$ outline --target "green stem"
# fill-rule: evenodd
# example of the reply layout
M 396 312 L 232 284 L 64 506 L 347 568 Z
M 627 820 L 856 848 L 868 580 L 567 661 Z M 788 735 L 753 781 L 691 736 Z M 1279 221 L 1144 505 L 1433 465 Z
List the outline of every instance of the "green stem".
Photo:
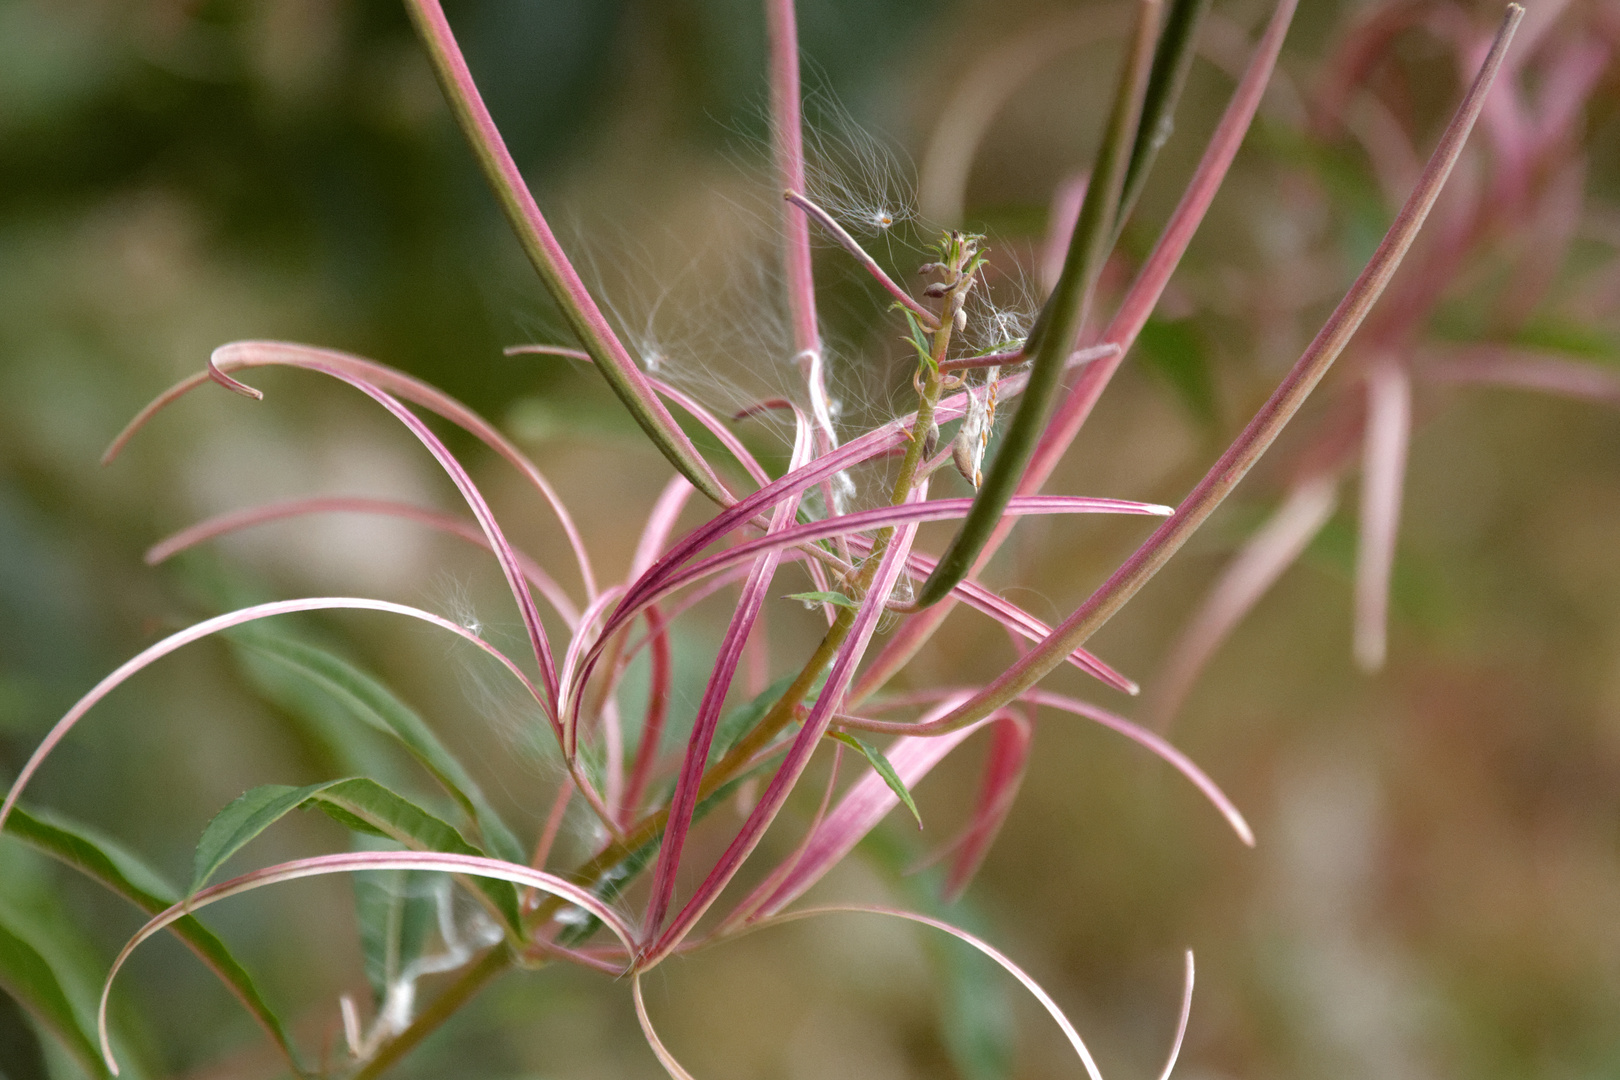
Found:
M 1060 278 L 1026 342 L 1025 352 L 1034 356 L 1029 377 L 1017 411 L 1007 429 L 972 506 L 952 542 L 918 592 L 916 608 L 926 608 L 945 598 L 966 576 L 1002 518 L 1032 456 L 1063 378 L 1066 364 L 1084 325 L 1095 283 L 1112 244 L 1116 211 L 1150 70 L 1161 0 L 1139 0 L 1135 33 L 1122 70 L 1107 133 L 1104 138 Z

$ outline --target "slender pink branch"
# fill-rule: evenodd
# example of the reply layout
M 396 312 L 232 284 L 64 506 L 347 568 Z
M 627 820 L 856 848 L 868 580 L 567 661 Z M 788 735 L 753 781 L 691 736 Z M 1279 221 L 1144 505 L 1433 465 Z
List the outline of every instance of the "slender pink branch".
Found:
M 685 538 L 630 587 L 603 632 L 604 641 L 623 623 L 637 616 L 641 607 L 709 574 L 755 556 L 763 551 L 810 544 L 814 541 L 902 523 L 916 523 L 960 518 L 968 512 L 973 500 L 964 497 L 879 507 L 802 524 L 747 541 L 682 568 L 675 556 L 683 560 L 719 536 L 718 517 Z M 1023 496 L 1011 501 L 1006 512 L 1010 516 L 1037 514 L 1102 513 L 1161 516 L 1169 513 L 1169 508 L 1157 504 L 1063 496 Z
M 1154 681 L 1145 711 L 1151 727 L 1163 732 L 1181 707 L 1196 680 L 1225 639 L 1283 573 L 1296 560 L 1331 517 L 1337 505 L 1337 477 L 1326 475 L 1311 477 L 1295 487 L 1278 510 L 1246 544 L 1221 575 L 1220 579 L 1178 636 L 1158 677 Z
M 1152 312 L 1231 165 L 1264 95 L 1293 14 L 1297 0 L 1280 0 L 1178 206 L 1103 335 L 1102 342 L 1119 350 L 1088 365 L 1050 418 L 1019 485 L 1019 494 L 1032 494 L 1044 485 L 1079 431 Z M 908 662 L 942 623 L 953 603 L 948 599 L 909 618 L 857 689 L 856 701 L 866 697 Z M 968 577 L 981 572 L 1011 531 L 1010 520 L 996 528 Z
M 671 901 L 684 844 L 698 801 L 698 791 L 706 770 L 713 739 L 745 645 L 781 559 L 779 550 L 767 550 L 755 561 L 721 646 L 702 698 L 673 795 L 653 877 L 652 892 L 643 923 L 643 939 L 650 942 L 660 931 Z M 799 500 L 791 498 L 776 507 L 768 536 L 782 533 L 795 519 Z M 812 452 L 812 434 L 806 425 L 800 424 L 790 467 L 800 467 Z
M 1080 700 L 1039 689 L 1029 689 L 1017 700 L 1058 709 L 1091 720 L 1132 740 L 1180 772 L 1212 803 L 1246 845 L 1254 847 L 1254 835 L 1246 820 L 1220 788 L 1192 760 L 1162 737 L 1109 711 Z M 971 698 L 932 719 L 912 723 L 879 721 L 845 715 L 836 718 L 841 728 L 932 738 L 944 737 L 962 729 L 955 718 L 973 703 Z M 970 726 L 984 721 L 972 720 Z
M 1047 624 L 1020 607 L 970 579 L 966 579 L 954 587 L 952 595 L 954 600 L 1000 623 L 1014 638 L 1032 642 L 1042 641 L 1051 631 Z M 1134 696 L 1140 692 L 1139 685 L 1084 649 L 1077 649 L 1069 656 L 1069 663 L 1119 692 Z M 915 577 L 924 577 L 932 571 L 936 561 L 933 557 L 914 550 L 908 556 L 907 571 Z M 864 699 L 861 688 L 868 684 L 868 676 L 864 675 L 851 694 L 852 704 Z M 885 662 L 886 651 L 873 662 L 872 669 L 878 669 Z M 854 544 L 857 550 L 867 550 L 866 541 L 857 539 Z M 905 625 L 920 619 L 922 615 L 912 615 Z
M 722 506 L 735 501 L 656 396 L 556 240 L 485 106 L 438 0 L 407 0 L 407 7 L 419 31 L 447 99 L 488 178 L 519 241 L 578 338 L 628 410 L 662 453 L 702 492 Z
M 781 187 L 798 192 L 805 189 L 805 164 L 802 127 L 802 97 L 795 0 L 765 0 L 769 54 L 773 151 Z M 820 355 L 822 349 L 818 325 L 808 222 L 784 208 L 782 216 L 784 267 L 796 352 Z
M 650 659 L 649 698 L 636 755 L 625 790 L 623 810 L 626 816 L 626 825 L 637 814 L 657 759 L 668 711 L 672 674 L 672 658 L 667 625 L 658 607 L 652 604 L 645 612 L 649 627 Z
M 1033 727 L 1027 718 L 1011 712 L 995 713 L 990 747 L 986 755 L 980 789 L 969 821 L 956 845 L 943 890 L 943 899 L 949 904 L 960 897 L 974 877 L 1001 829 L 1019 791 L 1033 741 Z
M 559 785 L 531 858 L 531 866 L 542 871 L 548 861 L 568 806 L 576 789 L 571 783 L 563 783 Z
M 1026 363 L 1030 358 L 1020 349 L 944 361 L 939 365 L 941 372 L 950 373 L 994 367 L 1005 367 Z M 1079 366 L 1095 360 L 1119 355 L 1121 350 L 1119 345 L 1109 342 L 1105 342 L 1098 345 L 1077 349 L 1069 358 L 1069 366 Z
M 1387 627 L 1390 583 L 1395 553 L 1412 420 L 1410 379 L 1403 367 L 1388 358 L 1372 367 L 1367 376 L 1367 424 L 1364 445 L 1360 515 L 1360 537 L 1356 570 L 1354 654 L 1362 668 L 1370 672 L 1382 668 L 1387 650 Z
M 282 342 L 246 341 L 225 345 L 212 353 L 211 367 L 170 387 L 139 412 L 103 452 L 102 465 L 111 464 L 133 437 L 164 408 L 213 378 L 213 374 L 263 366 L 313 367 L 316 363 L 342 369 L 398 397 L 426 409 L 468 431 L 513 466 L 539 491 L 559 520 L 577 562 L 588 598 L 596 594 L 596 586 L 587 552 L 570 513 L 545 476 L 523 452 L 488 421 L 439 389 L 387 366 L 351 354 Z
M 139 671 L 180 648 L 215 633 L 275 615 L 307 611 L 345 609 L 381 611 L 414 618 L 452 632 L 498 660 L 509 671 L 516 676 L 540 707 L 547 707 L 547 697 L 509 658 L 476 634 L 454 622 L 432 613 L 387 601 L 345 597 L 325 597 L 272 602 L 245 608 L 206 620 L 157 642 L 113 671 L 76 702 L 51 729 L 17 775 L 0 809 L 0 829 L 26 786 L 45 759 L 93 706 Z
M 1016 662 L 949 719 L 954 723 L 968 723 L 1021 696 L 1101 626 L 1157 572 L 1225 498 L 1276 438 L 1345 346 L 1387 284 L 1434 203 L 1473 126 L 1524 10 L 1512 3 L 1492 47 L 1424 171 L 1422 181 L 1407 200 L 1375 254 L 1328 321 L 1261 410 L 1177 510 L 1083 605 L 1038 647 Z
M 939 318 L 898 285 L 833 217 L 795 188 L 784 191 L 784 199 L 798 208 L 815 221 L 900 303 L 916 314 L 924 326 L 930 330 L 939 328 Z
M 295 365 L 327 374 L 351 385 L 381 405 L 414 435 L 430 453 L 455 485 L 487 538 L 522 617 L 550 702 L 554 717 L 561 715 L 557 673 L 548 638 L 514 552 L 481 492 L 463 467 L 425 423 L 385 390 L 346 369 L 340 353 L 337 364 L 323 364 L 323 350 L 300 348 L 292 350 L 291 359 Z M 275 345 L 259 344 L 252 349 L 274 360 L 282 354 Z M 210 357 L 210 370 L 216 369 L 215 359 Z
M 327 513 L 355 513 L 388 516 L 420 524 L 489 550 L 489 539 L 475 526 L 453 515 L 417 507 L 396 500 L 340 496 L 295 499 L 227 512 L 204 520 L 170 536 L 149 548 L 144 557 L 147 564 L 155 566 L 194 546 L 243 529 L 310 514 Z M 514 548 L 514 553 L 526 577 L 542 594 L 571 629 L 578 623 L 579 611 L 560 586 L 529 556 Z
M 745 823 L 695 893 L 639 961 L 638 968 L 645 969 L 669 954 L 717 899 L 762 838 L 804 770 L 831 721 L 900 576 L 917 527 L 914 523 L 899 527 L 881 559 L 871 585 L 855 617 L 850 632 L 834 658 L 825 685 L 809 711 L 784 760 Z M 926 483 L 913 490 L 913 499 L 926 498 Z
M 1426 362 L 1417 373 L 1427 381 L 1464 385 L 1474 384 L 1538 391 L 1620 408 L 1620 373 L 1591 364 L 1512 350 L 1487 348 L 1471 350 L 1459 356 Z

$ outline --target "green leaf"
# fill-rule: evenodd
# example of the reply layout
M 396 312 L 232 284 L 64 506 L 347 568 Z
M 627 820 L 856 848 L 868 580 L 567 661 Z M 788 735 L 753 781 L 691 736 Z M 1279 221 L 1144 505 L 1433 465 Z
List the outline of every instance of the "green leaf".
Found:
M 27 921 L 9 903 L 0 901 L 0 985 L 94 1077 L 108 1076 L 89 1018 L 80 1015 L 69 995 L 59 965 L 45 955 L 31 938 L 37 937 L 38 928 L 18 925 Z
M 298 640 L 261 631 L 234 637 L 232 642 L 244 651 L 277 664 L 323 694 L 331 709 L 343 719 L 356 720 L 393 738 L 456 800 L 477 826 L 481 840 L 495 856 L 513 862 L 525 862 L 525 850 L 482 793 L 472 776 L 438 739 L 421 717 L 374 677 L 328 651 Z M 276 702 L 296 714 L 320 708 L 321 702 L 282 694 Z
M 821 603 L 827 603 L 858 610 L 860 606 L 859 602 L 840 592 L 812 591 L 785 595 L 784 599 L 797 600 L 803 602 L 808 606 Z
M 483 856 L 487 853 L 466 841 L 451 825 L 378 783 L 366 778 L 349 778 L 298 788 L 269 784 L 249 791 L 222 810 L 205 830 L 196 852 L 193 893 L 235 852 L 294 808 L 315 806 L 350 829 L 390 839 L 413 849 Z M 515 931 L 522 925 L 517 889 L 512 883 L 473 877 L 470 884 L 489 901 L 494 911 Z
M 379 1007 L 384 1002 L 389 985 L 399 978 L 405 967 L 423 952 L 434 926 L 436 915 L 435 902 L 429 892 L 428 874 L 399 870 L 373 870 L 352 874 L 360 942 L 366 973 Z
M 5 832 L 86 875 L 150 914 L 156 914 L 181 899 L 178 891 L 136 856 L 117 843 L 86 826 L 55 815 L 17 805 L 5 823 Z M 168 928 L 216 974 L 276 1042 L 297 1074 L 305 1075 L 297 1053 L 282 1024 L 246 971 L 221 940 L 193 916 L 186 916 Z
M 922 364 L 931 371 L 935 367 L 930 344 L 930 340 L 911 310 L 904 305 L 897 302 L 890 307 L 900 311 L 907 320 L 909 331 L 908 337 L 904 339 L 914 348 Z
M 249 790 L 222 809 L 206 826 L 194 853 L 194 874 L 188 893 L 195 893 L 205 885 L 210 877 L 235 853 L 286 814 L 299 806 L 314 793 L 327 785 L 317 784 L 299 788 L 282 785 L 265 785 Z
M 858 750 L 866 759 L 874 770 L 912 814 L 921 830 L 923 826 L 919 811 L 909 791 L 884 754 L 869 743 L 845 732 L 828 732 L 827 737 Z
M 0 991 L 0 1075 L 11 1077 L 49 1077 L 46 1051 L 28 1015 L 9 994 Z

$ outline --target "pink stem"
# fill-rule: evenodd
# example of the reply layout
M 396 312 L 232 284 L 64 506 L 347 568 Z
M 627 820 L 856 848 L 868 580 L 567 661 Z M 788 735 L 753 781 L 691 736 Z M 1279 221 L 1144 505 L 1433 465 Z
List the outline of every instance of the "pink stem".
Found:
M 546 698 L 521 669 L 495 647 L 453 621 L 422 610 L 385 601 L 345 597 L 327 597 L 272 602 L 230 612 L 193 625 L 154 644 L 116 669 L 78 700 L 51 729 L 17 775 L 0 809 L 0 829 L 25 787 L 45 759 L 93 706 L 139 671 L 180 648 L 212 634 L 264 618 L 294 612 L 341 609 L 381 611 L 411 617 L 452 632 L 495 658 L 522 683 L 537 703 L 545 707 Z
M 1337 504 L 1336 475 L 1323 475 L 1310 478 L 1296 486 L 1270 520 L 1242 547 L 1176 640 L 1160 674 L 1152 683 L 1152 695 L 1146 710 L 1150 726 L 1163 733 L 1181 707 L 1201 672 L 1235 627 L 1283 573 L 1297 559 L 1330 518 Z
M 588 554 L 570 513 L 544 475 L 525 454 L 488 421 L 439 389 L 387 366 L 351 354 L 282 342 L 242 341 L 217 348 L 212 357 L 212 370 L 222 373 L 259 366 L 309 367 L 315 362 L 341 368 L 405 400 L 422 407 L 467 430 L 518 470 L 550 505 L 566 535 L 577 562 L 588 598 L 595 595 L 596 587 Z M 130 441 L 153 417 L 179 398 L 214 378 L 207 369 L 170 387 L 139 412 L 103 452 L 102 465 L 110 464 Z
M 407 0 L 407 7 L 420 32 L 446 96 L 490 180 L 520 243 L 580 340 L 629 411 L 659 449 L 702 492 L 723 506 L 735 501 L 656 396 L 580 278 L 549 227 L 483 102 L 438 0 Z
M 321 513 L 356 513 L 388 516 L 420 524 L 490 550 L 488 538 L 476 527 L 455 516 L 410 505 L 399 501 L 364 497 L 311 497 L 263 505 L 224 513 L 204 520 L 170 536 L 149 548 L 144 557 L 148 565 L 157 565 L 194 546 L 243 529 L 299 516 Z M 578 610 L 556 582 L 530 556 L 513 549 L 526 577 L 545 597 L 570 628 L 575 626 L 579 618 Z
M 657 605 L 652 605 L 645 612 L 649 627 L 650 659 L 649 700 L 638 747 L 623 799 L 626 824 L 639 812 L 639 805 L 648 785 L 657 757 L 668 712 L 672 672 L 671 651 L 666 623 Z
M 1379 671 L 1386 657 L 1389 595 L 1412 422 L 1410 380 L 1404 368 L 1388 358 L 1373 366 L 1367 377 L 1368 419 L 1364 444 L 1360 533 L 1356 571 L 1354 653 L 1364 671 Z
M 746 643 L 781 559 L 780 551 L 766 551 L 754 563 L 717 657 L 702 698 L 673 795 L 653 877 L 652 890 L 643 925 L 644 939 L 650 941 L 660 930 L 671 902 L 684 844 L 693 819 L 715 732 Z M 782 532 L 795 520 L 799 501 L 793 497 L 777 505 L 770 528 L 773 535 Z M 812 435 L 806 424 L 799 424 L 791 467 L 801 466 L 812 450 Z
M 939 318 L 898 285 L 833 217 L 794 187 L 784 191 L 784 199 L 800 209 L 804 214 L 813 219 L 900 303 L 916 314 L 927 329 L 938 329 Z
M 803 144 L 800 63 L 794 0 L 765 0 L 770 66 L 770 95 L 773 149 L 781 187 L 800 192 L 805 188 L 805 165 Z M 796 352 L 821 355 L 808 223 L 802 216 L 783 209 L 782 219 L 785 274 Z
M 1177 510 L 1081 607 L 1038 647 L 1016 662 L 949 719 L 954 723 L 968 723 L 1021 696 L 1102 625 L 1141 588 L 1209 516 L 1272 443 L 1340 353 L 1385 288 L 1434 203 L 1477 118 L 1524 9 L 1511 3 L 1495 42 L 1424 170 L 1424 174 L 1361 275 L 1275 392 Z

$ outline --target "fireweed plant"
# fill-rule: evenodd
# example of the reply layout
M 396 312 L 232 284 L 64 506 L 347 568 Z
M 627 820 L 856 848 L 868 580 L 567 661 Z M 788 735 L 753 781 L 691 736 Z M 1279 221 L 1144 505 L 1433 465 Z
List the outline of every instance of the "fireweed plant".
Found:
M 349 596 L 282 600 L 230 611 L 164 638 L 107 676 L 60 719 L 14 780 L 0 811 L 7 832 L 94 878 L 152 915 L 111 964 L 95 1026 L 72 1004 L 45 956 L 9 930 L 0 939 L 0 979 L 88 1070 L 119 1072 L 106 1006 L 115 975 L 142 941 L 167 930 L 216 971 L 299 1075 L 380 1076 L 502 972 L 568 963 L 626 982 L 649 1046 L 673 1078 L 689 1075 L 658 1037 L 642 997 L 641 976 L 668 958 L 786 921 L 841 912 L 881 913 L 949 933 L 997 962 L 1049 1011 L 1093 1080 L 1099 1069 L 1060 1007 L 1013 960 L 976 936 L 929 915 L 868 905 L 799 909 L 792 905 L 898 806 L 917 814 L 909 790 L 977 730 L 990 736 L 987 770 L 965 830 L 947 849 L 947 894 L 965 889 L 1010 809 L 1042 708 L 1090 719 L 1136 742 L 1195 785 L 1247 845 L 1251 828 L 1214 781 L 1154 730 L 1040 684 L 1064 663 L 1126 693 L 1137 687 L 1084 646 L 1188 539 L 1266 451 L 1367 318 L 1412 244 L 1481 115 L 1502 166 L 1421 253 L 1433 268 L 1383 306 L 1356 346 L 1366 388 L 1326 432 L 1276 519 L 1256 536 L 1185 636 L 1150 712 L 1165 720 L 1224 634 L 1320 526 L 1361 447 L 1364 497 L 1356 654 L 1365 665 L 1378 663 L 1417 357 L 1423 378 L 1510 383 L 1578 393 L 1592 381 L 1572 368 L 1473 348 L 1431 357 L 1419 334 L 1445 283 L 1505 230 L 1539 221 L 1547 171 L 1568 158 L 1568 127 L 1603 63 L 1577 42 L 1547 53 L 1537 101 L 1525 102 L 1508 48 L 1523 11 L 1513 4 L 1495 37 L 1484 38 L 1453 8 L 1425 9 L 1466 68 L 1462 100 L 1424 166 L 1403 134 L 1387 132 L 1372 157 L 1404 199 L 1378 250 L 1273 394 L 1178 507 L 1041 492 L 1154 309 L 1259 109 L 1295 6 L 1278 0 L 1174 214 L 1110 312 L 1099 310 L 1098 281 L 1171 122 L 1206 0 L 1135 0 L 1105 130 L 1048 296 L 1025 315 L 989 302 L 985 237 L 939 229 L 916 276 L 896 281 L 863 245 L 916 213 L 904 198 L 852 196 L 832 154 L 807 154 L 793 0 L 767 0 L 773 157 L 780 192 L 780 258 L 798 392 L 754 403 L 733 421 L 769 414 L 792 423 L 786 469 L 773 476 L 723 418 L 662 377 L 658 357 L 634 355 L 557 243 L 486 110 L 437 0 L 406 0 L 448 101 L 522 245 L 576 339 L 511 350 L 573 357 L 595 367 L 675 472 L 648 514 L 624 579 L 600 581 L 587 544 L 547 478 L 499 429 L 433 387 L 374 361 L 311 346 L 252 340 L 218 348 L 204 371 L 163 393 L 111 445 L 108 460 L 162 408 L 208 381 L 258 399 L 241 375 L 258 366 L 298 367 L 353 386 L 413 434 L 460 491 L 468 518 L 377 499 L 315 497 L 205 521 L 152 549 L 151 561 L 261 521 L 331 511 L 389 514 L 484 546 L 497 562 L 519 611 L 527 649 L 513 657 L 486 640 L 480 625 L 397 603 Z M 422 806 L 366 775 L 251 790 L 220 811 L 201 836 L 192 883 L 182 894 L 101 834 L 18 800 L 43 761 L 87 712 L 128 677 L 183 646 L 223 631 L 397 741 L 441 786 L 448 801 Z M 380 611 L 429 625 L 489 655 L 543 718 L 567 775 L 537 837 L 519 837 L 427 725 L 376 680 L 324 650 L 256 625 L 276 615 L 338 609 Z M 437 924 L 438 952 L 394 945 L 360 912 L 377 999 L 368 1016 L 347 996 L 337 1003 L 348 1053 L 311 1066 L 249 974 L 196 914 L 228 896 L 304 877 L 387 872 L 440 882 L 417 900 L 417 916 Z M 812 261 L 812 240 L 837 244 L 885 290 L 910 366 L 906 410 L 860 432 L 841 429 L 830 397 Z M 1153 515 L 1160 525 L 1069 617 L 1050 625 L 977 583 L 976 577 L 1022 516 L 1080 513 Z M 477 484 L 420 413 L 461 427 L 513 466 L 562 523 L 583 591 L 578 598 L 509 541 Z M 894 691 L 887 687 L 958 603 L 995 620 L 1025 646 L 988 684 Z M 672 638 L 689 607 L 720 591 L 736 598 L 684 747 L 662 752 L 672 686 Z M 214 872 L 267 827 L 296 808 L 320 808 L 366 840 L 355 850 L 295 859 L 212 884 Z M 1392 3 L 1355 35 L 1313 105 L 1321 132 L 1339 132 L 1363 79 L 1418 6 Z M 803 838 L 744 895 L 728 889 L 820 752 L 831 758 L 829 779 Z M 812 587 L 793 594 L 825 619 L 824 635 L 807 657 L 766 654 L 761 616 L 787 563 L 799 564 Z M 712 865 L 692 867 L 688 840 L 713 807 L 742 793 L 747 816 Z M 575 799 L 593 820 L 594 854 L 579 865 L 559 865 L 553 843 Z M 887 463 L 888 488 L 876 505 L 852 509 L 843 486 L 851 468 Z M 651 686 L 640 717 L 628 716 L 620 685 L 643 654 Z M 671 405 L 713 435 L 730 460 L 709 461 L 675 420 Z M 762 654 L 780 678 L 748 702 L 737 677 Z M 955 534 L 938 556 L 914 546 L 926 522 L 955 522 Z M 1173 1070 L 1193 997 L 1193 959 L 1188 953 L 1180 1021 L 1163 1074 Z M 930 497 L 939 468 L 961 472 L 972 497 Z M 699 498 L 714 504 L 714 516 L 680 537 L 676 521 Z M 448 976 L 425 1001 L 417 993 L 427 975 Z

